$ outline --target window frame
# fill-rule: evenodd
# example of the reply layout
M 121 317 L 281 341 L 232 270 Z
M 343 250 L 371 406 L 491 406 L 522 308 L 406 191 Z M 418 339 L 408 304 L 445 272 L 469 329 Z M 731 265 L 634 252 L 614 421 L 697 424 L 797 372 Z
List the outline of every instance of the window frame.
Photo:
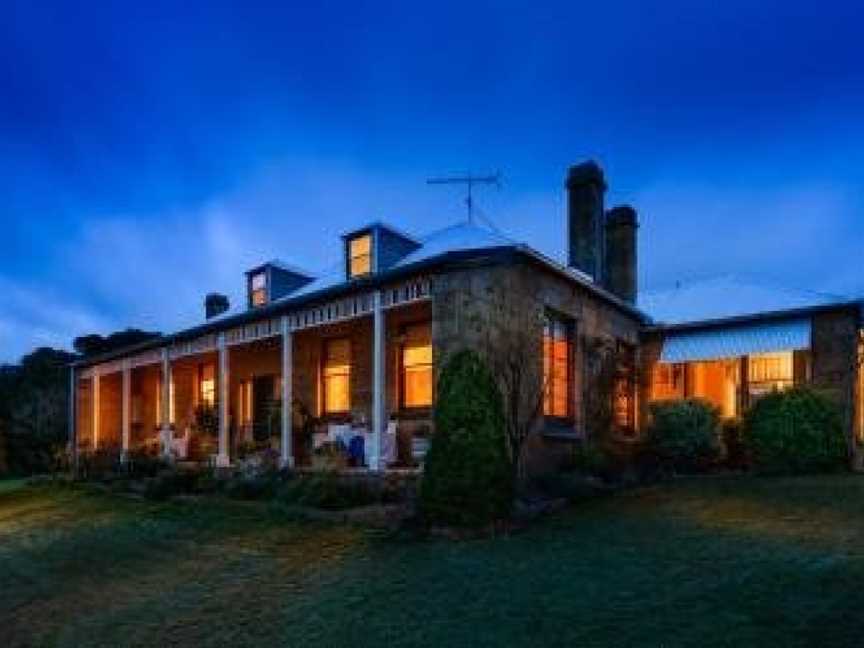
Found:
M 616 366 L 612 394 L 612 416 L 615 427 L 618 431 L 630 435 L 635 435 L 637 428 L 637 419 L 638 363 L 637 346 L 620 339 L 615 342 L 616 352 Z M 626 423 L 622 425 L 618 418 L 619 385 L 625 381 L 627 386 L 626 396 L 627 400 Z M 627 362 L 621 359 L 627 353 Z
M 433 352 L 431 334 L 432 323 L 431 319 L 423 319 L 405 323 L 400 326 L 400 341 L 398 347 L 397 369 L 398 373 L 398 407 L 400 412 L 408 414 L 420 414 L 430 412 L 434 404 L 435 397 L 434 378 L 434 354 L 428 364 L 432 377 L 429 405 L 407 405 L 405 401 L 406 389 L 406 367 L 404 358 L 405 354 L 406 340 L 405 338 L 409 329 L 421 326 L 428 326 L 429 332 L 429 342 L 430 354 Z
M 335 336 L 322 339 L 321 355 L 319 367 L 321 401 L 320 410 L 323 418 L 336 419 L 343 419 L 350 416 L 352 404 L 351 392 L 352 378 L 352 366 L 353 350 L 350 336 Z M 327 397 L 328 391 L 327 385 L 328 381 L 327 365 L 328 357 L 328 347 L 338 342 L 343 342 L 347 344 L 348 352 L 348 357 L 346 365 L 347 369 L 344 375 L 346 380 L 347 403 L 345 410 L 329 410 Z M 334 374 L 340 376 L 343 374 Z
M 346 272 L 348 279 L 353 279 L 367 277 L 373 274 L 375 269 L 375 233 L 372 231 L 367 231 L 352 236 L 346 240 Z M 353 244 L 364 239 L 368 239 L 369 243 L 369 251 L 361 254 L 353 254 L 352 248 Z M 364 272 L 353 272 L 353 260 L 368 257 L 368 269 Z
M 249 308 L 259 308 L 267 305 L 269 301 L 269 283 L 270 285 L 269 273 L 267 269 L 263 269 L 249 275 L 249 282 L 248 287 L 249 293 Z M 253 287 L 257 278 L 262 278 L 263 284 L 260 288 Z M 262 297 L 262 301 L 259 303 L 256 302 L 256 297 L 259 293 Z
M 576 320 L 562 313 L 550 310 L 546 310 L 544 314 L 543 329 L 541 341 L 541 372 L 543 383 L 543 403 L 542 412 L 546 421 L 569 425 L 575 422 L 575 404 L 574 400 L 575 370 L 575 362 Z M 550 351 L 549 364 L 549 371 L 547 375 L 547 350 L 546 346 L 547 326 L 556 322 L 563 325 L 567 347 L 565 378 L 566 406 L 566 415 L 554 414 L 554 407 L 555 393 L 547 394 L 547 390 L 553 389 L 554 376 L 553 363 L 554 359 Z M 547 403 L 550 404 L 551 413 L 547 411 Z

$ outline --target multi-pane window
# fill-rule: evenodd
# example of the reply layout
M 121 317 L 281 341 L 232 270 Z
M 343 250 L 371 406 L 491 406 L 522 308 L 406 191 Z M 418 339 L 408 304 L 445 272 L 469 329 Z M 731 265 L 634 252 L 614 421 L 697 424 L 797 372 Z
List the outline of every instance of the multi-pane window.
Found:
M 351 239 L 348 244 L 348 261 L 349 277 L 355 277 L 369 274 L 372 270 L 372 234 L 365 234 Z
M 400 360 L 402 408 L 415 408 L 430 407 L 432 403 L 433 383 L 433 374 L 431 332 L 431 326 L 429 322 L 405 326 Z
M 544 414 L 551 417 L 568 418 L 572 416 L 571 403 L 572 385 L 572 324 L 565 319 L 549 314 L 546 318 L 544 325 L 543 344 L 543 370 L 545 391 L 544 396 Z
M 267 302 L 267 288 L 266 273 L 262 271 L 253 275 L 250 280 L 250 302 L 253 307 L 264 306 Z
M 685 381 L 684 379 L 686 368 L 685 364 L 675 363 L 657 363 L 654 367 L 653 371 L 652 392 L 651 396 L 653 400 L 664 400 L 680 398 L 684 398 L 685 394 Z
M 633 432 L 635 428 L 635 406 L 636 378 L 635 365 L 635 347 L 622 342 L 617 344 L 615 377 L 613 387 L 613 397 L 612 410 L 614 423 L 619 430 L 625 432 Z
M 350 408 L 350 366 L 351 355 L 350 340 L 346 338 L 337 338 L 325 340 L 322 373 L 323 405 L 325 414 L 347 413 Z
M 204 364 L 199 367 L 199 400 L 200 404 L 210 407 L 214 406 L 216 398 L 215 364 Z
M 794 382 L 794 365 L 793 352 L 787 352 L 753 355 L 748 357 L 748 378 L 750 395 L 756 397 L 772 391 L 780 390 L 792 386 Z

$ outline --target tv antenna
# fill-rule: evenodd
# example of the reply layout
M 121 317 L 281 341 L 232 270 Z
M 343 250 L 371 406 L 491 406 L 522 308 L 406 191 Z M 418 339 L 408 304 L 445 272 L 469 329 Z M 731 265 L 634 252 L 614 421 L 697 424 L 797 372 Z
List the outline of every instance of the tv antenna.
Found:
M 473 224 L 474 212 L 475 210 L 473 196 L 473 190 L 475 185 L 493 185 L 500 190 L 501 186 L 501 174 L 499 170 L 496 174 L 481 176 L 470 174 L 459 176 L 432 178 L 427 180 L 427 184 L 432 185 L 455 184 L 467 185 L 467 195 L 465 199 L 465 203 L 467 208 L 468 222 Z

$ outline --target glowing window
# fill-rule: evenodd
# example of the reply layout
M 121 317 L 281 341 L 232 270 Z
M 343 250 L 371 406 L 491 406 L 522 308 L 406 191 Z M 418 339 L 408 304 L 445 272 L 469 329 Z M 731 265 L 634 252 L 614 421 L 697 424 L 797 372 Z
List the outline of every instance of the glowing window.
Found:
M 563 418 L 570 417 L 572 360 L 572 328 L 567 321 L 549 315 L 544 325 L 543 344 L 543 365 L 545 390 L 544 399 L 544 415 Z
M 349 240 L 348 253 L 349 277 L 363 276 L 372 272 L 372 234 L 366 234 Z
M 215 368 L 214 364 L 206 364 L 199 367 L 200 374 L 199 393 L 199 399 L 201 404 L 210 407 L 214 406 L 216 393 Z
M 748 357 L 748 375 L 749 389 L 751 396 L 759 396 L 770 392 L 784 389 L 793 385 L 794 381 L 794 369 L 793 352 L 788 352 L 754 355 Z
M 417 408 L 428 407 L 432 406 L 433 384 L 433 374 L 431 332 L 431 324 L 427 322 L 405 327 L 401 355 L 402 408 Z
M 261 272 L 252 276 L 250 280 L 250 302 L 253 307 L 264 306 L 267 302 L 267 291 L 266 272 Z
M 612 406 L 614 422 L 620 430 L 630 432 L 635 431 L 635 398 L 636 388 L 635 357 L 635 347 L 618 341 L 617 348 L 616 369 L 613 390 L 613 402 Z
M 344 338 L 326 340 L 324 347 L 323 378 L 322 382 L 324 414 L 347 413 L 350 408 L 350 341 Z

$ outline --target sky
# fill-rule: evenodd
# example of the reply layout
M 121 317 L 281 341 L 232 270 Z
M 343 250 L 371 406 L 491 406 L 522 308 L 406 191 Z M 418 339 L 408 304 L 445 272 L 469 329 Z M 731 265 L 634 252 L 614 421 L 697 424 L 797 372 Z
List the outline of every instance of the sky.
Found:
M 478 204 L 497 228 L 551 255 L 564 259 L 564 179 L 568 165 L 593 157 L 604 167 L 609 185 L 607 204 L 630 203 L 639 211 L 640 289 L 732 272 L 840 295 L 864 296 L 864 43 L 860 35 L 864 6 L 861 2 L 727 1 L 495 3 L 277 3 L 235 2 L 61 3 L 0 1 L 0 244 L 0 362 L 11 362 L 38 345 L 68 348 L 76 335 L 135 327 L 168 332 L 203 320 L 203 295 L 214 290 L 242 300 L 244 270 L 274 256 L 313 271 L 331 266 L 340 257 L 339 233 L 378 218 L 421 235 L 465 218 L 459 188 L 425 185 L 426 178 L 454 173 L 502 171 L 502 189 L 479 191 Z

